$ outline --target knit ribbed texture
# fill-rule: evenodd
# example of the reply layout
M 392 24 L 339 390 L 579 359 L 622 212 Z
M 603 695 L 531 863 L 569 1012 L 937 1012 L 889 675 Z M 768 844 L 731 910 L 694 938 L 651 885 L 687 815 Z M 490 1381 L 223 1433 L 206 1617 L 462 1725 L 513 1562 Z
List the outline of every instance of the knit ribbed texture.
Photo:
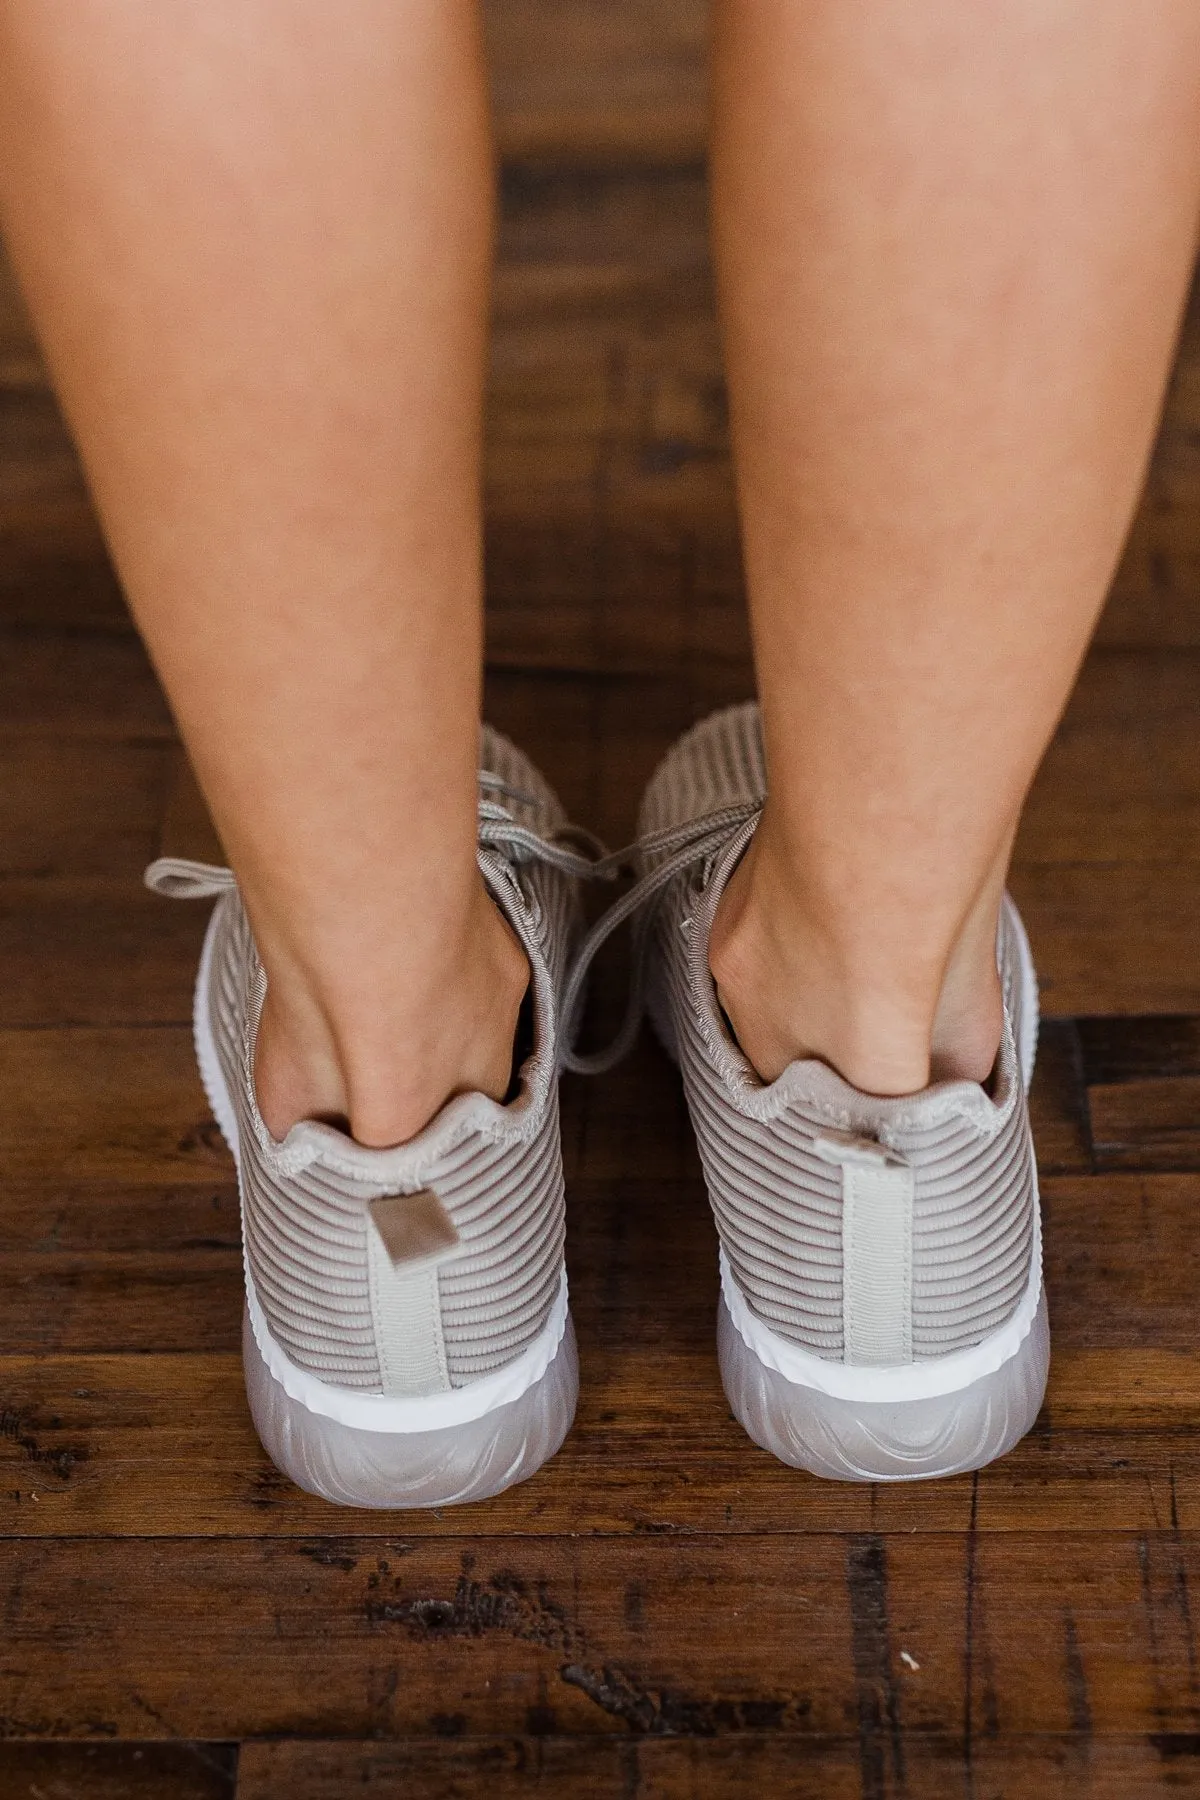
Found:
M 480 852 L 485 876 L 529 956 L 534 978 L 535 1049 L 522 1071 L 522 1092 L 504 1109 L 477 1095 L 454 1099 L 420 1136 L 396 1150 L 370 1151 L 327 1127 L 303 1122 L 280 1144 L 270 1139 L 256 1107 L 251 1076 L 253 1045 L 266 984 L 237 891 L 219 900 L 210 978 L 210 1012 L 225 1082 L 237 1105 L 245 1244 L 249 1269 L 270 1330 L 294 1364 L 333 1384 L 371 1392 L 384 1391 L 368 1273 L 368 1202 L 381 1195 L 432 1188 L 453 1220 L 462 1244 L 437 1271 L 446 1370 L 452 1388 L 500 1368 L 523 1352 L 544 1327 L 559 1289 L 563 1264 L 564 1202 L 556 1081 L 558 999 L 578 918 L 576 882 L 521 848 L 503 845 Z M 546 838 L 566 823 L 560 803 L 532 764 L 499 733 L 483 729 L 481 767 L 503 785 L 483 784 L 481 799 L 500 803 L 517 822 Z
M 754 823 L 732 828 L 725 852 L 673 880 L 658 911 L 652 1011 L 677 1049 L 714 1215 L 736 1280 L 754 1314 L 779 1335 L 825 1358 L 843 1359 L 843 1173 L 813 1147 L 824 1132 L 848 1132 L 883 1145 L 912 1170 L 911 1346 L 914 1361 L 972 1347 L 1014 1313 L 1029 1279 L 1037 1182 L 1020 1064 L 1022 935 L 1010 900 L 1005 903 L 998 949 L 1006 1007 L 1004 1036 L 990 1095 L 973 1082 L 941 1083 L 914 1097 L 886 1101 L 859 1093 L 822 1063 L 795 1063 L 773 1084 L 764 1087 L 727 1035 L 708 970 L 708 936 L 716 901 Z M 638 829 L 643 836 L 723 808 L 765 797 L 766 781 L 758 708 L 751 703 L 709 717 L 680 740 L 656 772 L 645 797 Z

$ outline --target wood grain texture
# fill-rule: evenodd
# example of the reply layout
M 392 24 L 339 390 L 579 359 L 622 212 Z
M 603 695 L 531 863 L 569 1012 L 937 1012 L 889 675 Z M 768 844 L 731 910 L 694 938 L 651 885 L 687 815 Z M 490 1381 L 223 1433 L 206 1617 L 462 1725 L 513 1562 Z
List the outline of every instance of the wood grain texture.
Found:
M 9 1743 L 0 1744 L 0 1800 L 234 1800 L 237 1780 L 237 1746 L 221 1744 L 111 1743 Z
M 205 909 L 166 905 L 127 875 L 123 878 L 48 877 L 0 880 L 0 1027 L 186 1025 L 190 1019 L 196 968 L 206 920 Z M 105 945 L 105 955 L 96 956 L 97 943 Z
M 270 1467 L 249 1426 L 240 1370 L 241 1277 L 236 1185 L 191 1064 L 189 997 L 205 910 L 147 896 L 140 872 L 159 850 L 217 858 L 222 853 L 129 619 L 12 280 L 0 269 L 0 1290 L 0 1799 L 341 1800 L 353 1793 L 715 1800 L 752 1793 L 808 1800 L 1123 1800 L 1200 1790 L 1200 1690 L 1192 1619 L 1200 1570 L 1200 1353 L 1195 1326 L 1200 1157 L 1200 309 L 1189 314 L 1142 506 L 1089 662 L 1030 799 L 1012 881 L 1037 949 L 1046 1013 L 1031 1103 L 1042 1175 L 1055 1362 L 1039 1424 L 1011 1456 L 975 1477 L 913 1487 L 846 1488 L 801 1477 L 748 1444 L 723 1401 L 714 1357 L 715 1239 L 677 1076 L 649 1039 L 606 1081 L 563 1083 L 571 1281 L 584 1373 L 579 1415 L 562 1453 L 532 1481 L 486 1505 L 411 1516 L 332 1512 Z M 753 692 L 705 221 L 705 6 L 697 0 L 489 0 L 487 18 L 503 164 L 487 453 L 488 715 L 547 768 L 572 814 L 617 844 L 630 836 L 641 789 L 672 738 L 705 711 Z M 599 1037 L 621 1006 L 622 951 L 600 968 L 589 1030 Z
M 813 1534 L 803 1539 L 717 1535 L 579 1539 L 476 1536 L 467 1544 L 409 1537 L 296 1540 L 9 1540 L 0 1546 L 0 1570 L 7 1598 L 0 1712 L 15 1736 L 62 1737 L 64 1693 L 54 1664 L 36 1651 L 53 1638 L 69 1673 L 75 1735 L 133 1738 L 435 1734 L 446 1715 L 459 1717 L 464 1735 L 525 1732 L 535 1717 L 546 1731 L 696 1735 L 768 1728 L 800 1738 L 852 1735 L 855 1712 L 872 1695 L 879 1703 L 875 1734 L 889 1755 L 905 1732 L 959 1735 L 974 1717 L 995 1719 L 998 1733 L 1083 1733 L 1084 1712 L 1113 1734 L 1197 1731 L 1191 1596 L 1200 1573 L 1200 1539 L 1182 1530 L 1104 1536 L 1102 1557 L 1084 1523 L 1073 1533 Z
M 272 1468 L 255 1440 L 247 1412 L 238 1353 L 0 1356 L 0 1538 L 320 1537 L 336 1525 L 363 1536 L 472 1541 L 480 1529 L 501 1537 L 689 1538 L 698 1533 L 796 1538 L 854 1530 L 918 1535 L 975 1530 L 980 1534 L 1057 1533 L 1085 1527 L 1096 1533 L 1200 1528 L 1200 1455 L 1190 1434 L 1200 1403 L 1200 1357 L 1195 1350 L 1060 1349 L 1038 1431 L 994 1469 L 925 1488 L 838 1489 L 795 1474 L 745 1442 L 722 1399 L 712 1349 L 656 1351 L 604 1341 L 593 1331 L 583 1333 L 584 1388 L 574 1430 L 551 1468 L 485 1507 L 410 1516 L 364 1514 L 331 1522 L 328 1507 L 297 1490 Z M 180 1308 L 189 1305 L 188 1286 L 180 1284 Z
M 1200 1745 L 1190 1733 L 1091 1741 L 1070 1733 L 1049 1736 L 985 1738 L 967 1747 L 963 1739 L 905 1735 L 902 1756 L 890 1756 L 872 1732 L 873 1712 L 868 1703 L 859 1738 L 808 1744 L 754 1731 L 713 1738 L 638 1738 L 596 1741 L 548 1737 L 455 1739 L 445 1736 L 391 1743 L 326 1742 L 247 1744 L 240 1753 L 238 1800 L 345 1800 L 345 1796 L 419 1793 L 423 1800 L 460 1800 L 485 1792 L 498 1800 L 531 1794 L 555 1800 L 743 1800 L 752 1793 L 778 1800 L 859 1800 L 916 1794 L 923 1800 L 960 1800 L 971 1792 L 995 1800 L 1143 1800 L 1196 1791 Z
M 1195 863 L 1181 861 L 1073 862 L 1017 863 L 1009 884 L 1031 932 L 1047 1011 L 1054 1014 L 1157 1015 L 1200 1009 L 1200 890 Z
M 0 877 L 118 876 L 135 882 L 156 851 L 171 749 L 165 744 L 131 741 L 111 742 L 23 735 L 0 743 Z
M 1139 1018 L 1083 1018 L 1077 1024 L 1082 1077 L 1086 1085 L 1089 1128 L 1094 1164 L 1099 1169 L 1141 1168 L 1186 1170 L 1200 1168 L 1200 1021 L 1191 1015 Z
M 35 1176 L 65 1183 L 84 1177 L 158 1186 L 191 1179 L 208 1184 L 217 1169 L 228 1171 L 228 1157 L 211 1122 L 195 1069 L 190 1025 L 169 1026 L 0 1030 L 0 1083 L 5 1091 L 22 1095 L 21 1107 L 0 1112 L 0 1180 Z
M 1101 641 L 1113 645 L 1196 646 L 1200 640 L 1197 630 L 1197 610 L 1200 597 L 1200 445 L 1195 428 L 1200 412 L 1200 290 L 1193 289 L 1179 344 L 1163 416 L 1141 504 L 1100 625 Z
M 0 733 L 6 739 L 29 735 L 71 740 L 174 740 L 175 733 L 164 698 L 140 642 L 134 637 L 82 629 L 69 634 L 53 627 L 10 627 L 0 638 Z
M 1200 654 L 1183 650 L 1126 652 L 1098 649 L 1088 659 L 1040 772 L 1022 821 L 1015 855 L 1018 863 L 1195 864 L 1200 854 L 1200 759 L 1195 755 L 1200 728 Z
M 1098 1168 L 1200 1169 L 1200 1075 L 1179 1078 L 1135 1080 L 1119 1084 L 1090 1086 L 1088 1096 L 1094 1152 Z
M 694 154 L 703 149 L 706 136 L 705 43 L 708 9 L 702 0 L 624 0 L 621 6 L 594 0 L 489 0 L 487 16 L 498 136 L 502 150 L 510 155 L 582 153 L 591 157 L 638 158 L 649 152 L 659 155 Z
M 701 144 L 671 125 L 672 107 L 647 90 L 648 154 L 630 159 L 621 152 L 619 69 L 678 82 L 695 59 L 703 27 L 698 8 L 608 7 L 603 20 L 593 0 L 552 11 L 514 0 L 511 22 L 497 14 L 496 44 L 511 42 L 512 83 L 570 90 L 573 65 L 584 82 L 605 82 L 595 117 L 613 123 L 607 149 L 597 124 L 553 150 L 553 113 L 515 128 L 532 156 L 513 147 L 503 185 L 488 471 L 491 650 L 499 661 L 552 661 L 555 641 L 574 667 L 666 665 L 681 645 L 675 607 L 658 622 L 645 596 L 688 595 L 686 645 L 702 641 L 710 657 L 745 662 L 746 646 L 720 371 L 708 274 Z M 0 275 L 0 507 L 16 528 L 0 537 L 0 618 L 120 629 L 123 614 L 69 444 L 53 406 L 9 278 Z M 1200 647 L 1200 539 L 1195 421 L 1200 411 L 1200 310 L 1189 313 L 1145 496 L 1100 629 L 1100 643 L 1115 648 Z M 583 62 L 528 60 L 526 46 L 556 22 Z M 597 559 L 606 578 L 607 609 L 597 607 Z

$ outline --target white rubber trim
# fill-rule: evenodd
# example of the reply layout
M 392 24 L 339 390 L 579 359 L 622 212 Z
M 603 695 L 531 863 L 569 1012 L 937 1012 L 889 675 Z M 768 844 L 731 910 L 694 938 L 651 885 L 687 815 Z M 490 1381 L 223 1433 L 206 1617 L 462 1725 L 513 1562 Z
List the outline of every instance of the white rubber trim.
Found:
M 542 1377 L 557 1353 L 567 1324 L 568 1302 L 565 1270 L 548 1320 L 539 1335 L 518 1358 L 503 1367 L 458 1389 L 426 1396 L 402 1398 L 347 1389 L 330 1384 L 293 1364 L 271 1335 L 247 1269 L 246 1294 L 250 1323 L 263 1361 L 289 1397 L 313 1413 L 354 1428 L 391 1434 L 431 1431 L 469 1423 L 519 1398 Z
M 934 1398 L 958 1392 L 983 1376 L 992 1374 L 1019 1351 L 1033 1327 L 1042 1293 L 1042 1239 L 1040 1201 L 1035 1159 L 1034 1164 L 1033 1231 L 1029 1280 L 1017 1310 L 1003 1326 L 969 1349 L 926 1360 L 888 1367 L 857 1367 L 819 1357 L 775 1333 L 754 1314 L 737 1284 L 723 1246 L 719 1254 L 722 1294 L 731 1319 L 744 1343 L 765 1365 L 793 1383 L 836 1398 L 862 1402 L 891 1403 Z M 1009 912 L 1016 929 L 1022 989 L 1022 1029 L 1017 1051 L 1026 1090 L 1032 1078 L 1037 1043 L 1039 1002 L 1036 973 L 1028 938 L 1015 906 Z
M 315 1414 L 354 1428 L 392 1434 L 429 1431 L 465 1424 L 517 1399 L 541 1379 L 557 1353 L 565 1331 L 568 1314 L 567 1275 L 564 1267 L 557 1295 L 543 1330 L 519 1357 L 503 1367 L 458 1389 L 426 1396 L 402 1398 L 347 1389 L 324 1381 L 295 1365 L 271 1335 L 243 1249 L 243 1263 L 247 1308 L 256 1343 L 267 1368 L 289 1397 Z M 239 1197 L 242 1204 L 239 1140 L 236 1111 L 226 1085 L 212 1029 L 208 995 L 219 907 L 215 908 L 205 936 L 196 982 L 193 1019 L 195 1049 L 202 1084 L 217 1123 L 238 1165 Z
M 743 1341 L 762 1363 L 794 1384 L 845 1400 L 889 1403 L 938 1397 L 956 1392 L 996 1370 L 1017 1353 L 1032 1329 L 1041 1295 L 1042 1281 L 1040 1209 L 1035 1193 L 1033 1238 L 1030 1277 L 1019 1307 L 1006 1324 L 969 1349 L 926 1360 L 891 1367 L 871 1368 L 855 1367 L 822 1358 L 779 1336 L 753 1314 L 735 1280 L 723 1247 L 719 1258 L 723 1299 L 733 1323 Z

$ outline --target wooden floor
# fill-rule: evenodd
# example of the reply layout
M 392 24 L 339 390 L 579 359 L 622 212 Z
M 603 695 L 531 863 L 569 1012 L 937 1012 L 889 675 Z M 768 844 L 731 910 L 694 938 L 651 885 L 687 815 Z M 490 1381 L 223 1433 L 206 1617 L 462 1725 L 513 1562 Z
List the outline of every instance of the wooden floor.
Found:
M 1009 1459 L 976 1477 L 902 1490 L 828 1486 L 784 1469 L 746 1442 L 723 1402 L 714 1360 L 715 1243 L 676 1079 L 649 1043 L 612 1079 L 564 1087 L 571 1282 L 584 1366 L 579 1422 L 554 1464 L 522 1488 L 482 1507 L 412 1517 L 339 1512 L 297 1492 L 267 1464 L 248 1423 L 239 1366 L 240 1280 L 235 1181 L 192 1069 L 188 1003 L 203 917 L 140 891 L 142 864 L 195 833 L 195 806 L 171 725 L 108 570 L 71 453 L 10 289 L 0 288 L 0 1716 L 0 1799 L 333 1800 L 359 1794 L 721 1800 L 733 1795 L 1006 1800 L 1200 1793 L 1200 1327 L 1200 317 L 1188 329 L 1147 496 L 1098 641 L 1034 793 L 1014 875 L 1041 965 L 1047 1011 L 1035 1095 L 1057 1357 L 1039 1426 Z M 705 246 L 700 8 L 685 0 L 505 0 L 492 10 L 504 176 L 490 463 L 490 714 L 551 770 L 573 812 L 615 842 L 628 832 L 639 787 L 671 735 L 712 704 L 751 689 Z

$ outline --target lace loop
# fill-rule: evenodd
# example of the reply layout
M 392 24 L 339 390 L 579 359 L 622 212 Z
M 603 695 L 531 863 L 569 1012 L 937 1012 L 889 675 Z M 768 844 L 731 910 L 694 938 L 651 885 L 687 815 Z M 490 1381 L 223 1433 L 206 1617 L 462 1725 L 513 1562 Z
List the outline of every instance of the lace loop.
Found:
M 607 909 L 584 938 L 571 963 L 562 996 L 560 1015 L 561 1066 L 579 1074 L 602 1074 L 617 1064 L 633 1046 L 644 1007 L 646 966 L 652 931 L 665 890 L 678 873 L 720 850 L 734 830 L 761 811 L 761 799 L 735 805 L 645 835 L 620 851 L 608 852 L 600 840 L 582 828 L 564 824 L 544 836 L 519 820 L 494 794 L 536 808 L 538 800 L 485 771 L 479 774 L 479 860 L 495 878 L 505 876 L 519 888 L 514 862 L 537 860 L 575 879 L 611 881 L 654 856 L 663 858 Z M 592 963 L 604 943 L 630 917 L 633 925 L 628 997 L 620 1026 L 610 1042 L 595 1052 L 578 1052 L 574 1047 L 585 986 Z M 146 870 L 145 883 L 157 892 L 181 898 L 214 897 L 237 887 L 231 870 L 178 858 L 160 858 Z
M 544 837 L 530 827 L 523 825 L 503 808 L 486 808 L 481 802 L 478 838 L 481 847 L 524 852 L 524 858 L 538 860 L 570 876 L 582 879 L 615 879 L 618 869 L 607 856 L 590 857 L 570 848 L 563 840 L 567 830 Z
M 173 898 L 211 898 L 227 892 L 236 885 L 232 871 L 223 866 L 181 857 L 159 857 L 148 866 L 143 877 L 146 887 L 158 894 Z
M 628 892 L 612 904 L 587 934 L 572 962 L 564 990 L 561 1009 L 561 1065 L 578 1074 L 604 1074 L 625 1057 L 636 1038 L 644 1008 L 646 964 L 653 926 L 667 887 L 677 874 L 699 861 L 718 852 L 736 828 L 761 811 L 761 800 L 726 807 L 676 826 L 650 833 L 605 860 L 617 870 L 636 857 L 643 862 L 647 855 L 664 854 L 664 860 L 642 875 Z M 577 1052 L 574 1047 L 586 978 L 597 953 L 615 930 L 629 917 L 634 916 L 628 996 L 622 1021 L 610 1043 L 595 1052 Z

